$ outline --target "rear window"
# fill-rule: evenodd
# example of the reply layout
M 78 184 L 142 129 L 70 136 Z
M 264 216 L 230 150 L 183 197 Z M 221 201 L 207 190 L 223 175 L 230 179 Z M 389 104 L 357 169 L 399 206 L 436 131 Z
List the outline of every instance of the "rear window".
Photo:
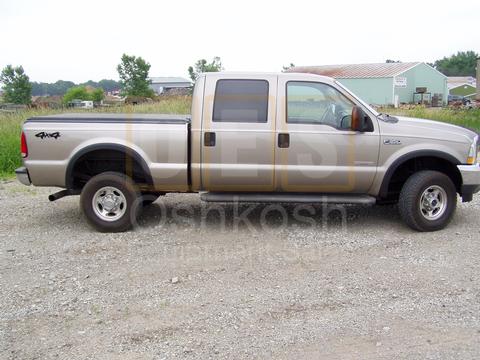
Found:
M 235 80 L 219 80 L 216 85 L 213 114 L 213 122 L 238 122 L 261 123 L 267 122 L 268 102 L 268 95 L 269 85 L 266 80 L 254 80 L 239 79 Z

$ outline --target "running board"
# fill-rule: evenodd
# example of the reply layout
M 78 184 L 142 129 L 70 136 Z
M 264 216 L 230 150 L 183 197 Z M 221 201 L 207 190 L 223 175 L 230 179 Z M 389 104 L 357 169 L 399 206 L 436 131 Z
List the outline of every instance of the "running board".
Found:
M 201 200 L 208 202 L 241 202 L 264 203 L 324 203 L 347 204 L 353 204 L 372 205 L 376 203 L 376 198 L 368 195 L 344 194 L 334 194 L 282 193 L 237 193 L 215 192 L 206 192 L 201 194 Z

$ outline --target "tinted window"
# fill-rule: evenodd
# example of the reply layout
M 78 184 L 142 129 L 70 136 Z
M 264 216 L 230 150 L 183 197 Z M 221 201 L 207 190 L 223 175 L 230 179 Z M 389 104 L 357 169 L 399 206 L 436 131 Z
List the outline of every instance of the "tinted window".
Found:
M 256 122 L 258 123 L 267 122 L 268 100 L 268 82 L 264 80 L 219 80 L 216 85 L 213 115 L 213 121 L 218 122 Z
M 354 104 L 350 101 L 342 94 L 334 88 L 326 84 L 311 82 L 287 82 L 287 123 L 321 124 L 328 125 L 340 129 L 349 129 L 351 124 L 351 115 Z

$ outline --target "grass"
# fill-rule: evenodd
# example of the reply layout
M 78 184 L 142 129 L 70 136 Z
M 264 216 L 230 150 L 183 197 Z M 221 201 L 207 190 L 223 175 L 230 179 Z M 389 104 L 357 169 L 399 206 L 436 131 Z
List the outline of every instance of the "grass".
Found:
M 40 109 L 30 109 L 13 113 L 4 113 L 0 112 L 0 178 L 11 178 L 14 174 L 14 170 L 21 165 L 20 148 L 20 136 L 22 124 L 28 117 L 66 112 L 71 112 L 71 109 L 60 110 Z M 429 119 L 447 122 L 473 129 L 480 133 L 480 109 L 462 110 L 416 107 L 409 109 L 380 109 L 379 111 L 391 114 Z M 180 114 L 190 114 L 191 99 L 190 95 L 164 98 L 158 102 L 135 105 L 129 105 L 91 110 L 88 112 L 147 113 Z M 80 112 L 86 112 L 86 110 L 76 110 Z
M 480 133 L 480 109 L 459 110 L 442 108 L 427 108 L 418 106 L 410 109 L 394 108 L 382 108 L 377 111 L 392 115 L 396 115 L 419 118 L 441 121 L 465 127 Z
M 146 113 L 169 114 L 189 114 L 191 105 L 191 96 L 177 96 L 163 99 L 157 102 L 134 105 L 117 106 L 90 110 L 79 110 L 65 109 L 61 110 L 49 109 L 34 109 L 22 110 L 12 113 L 0 112 L 0 179 L 6 179 L 14 176 L 14 170 L 22 165 L 20 150 L 20 140 L 21 128 L 24 121 L 30 117 L 74 111 L 79 112 L 103 112 L 126 113 Z
M 1 114 L 0 115 L 0 178 L 4 178 L 12 176 L 12 171 L 20 164 L 19 143 L 19 136 L 22 122 L 13 116 L 5 116 Z

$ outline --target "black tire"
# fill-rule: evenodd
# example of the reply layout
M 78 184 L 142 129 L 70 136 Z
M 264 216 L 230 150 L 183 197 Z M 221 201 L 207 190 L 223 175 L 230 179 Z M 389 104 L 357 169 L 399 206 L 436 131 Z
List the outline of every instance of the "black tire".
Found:
M 142 193 L 142 205 L 144 206 L 148 206 L 155 202 L 160 196 L 165 195 L 165 193 L 161 192 L 145 192 L 147 193 Z
M 134 182 L 127 176 L 123 174 L 115 172 L 105 172 L 91 178 L 84 187 L 81 193 L 80 200 L 80 204 L 84 214 L 90 224 L 97 230 L 101 232 L 122 232 L 131 229 L 135 223 L 141 209 L 141 204 L 140 193 Z M 98 201 L 95 209 L 94 203 L 94 199 L 102 199 L 106 196 L 101 194 L 101 190 L 106 188 L 110 191 L 112 189 L 117 189 L 111 195 L 114 199 L 119 200 L 119 206 L 115 207 L 109 214 L 106 203 L 101 203 L 106 206 L 103 208 Z M 100 212 L 106 212 L 101 216 Z M 118 215 L 113 216 L 118 211 Z M 112 205 L 112 203 L 107 204 Z
M 400 214 L 402 218 L 408 226 L 415 230 L 424 232 L 441 230 L 448 225 L 452 218 L 456 208 L 457 198 L 456 188 L 451 179 L 446 175 L 441 172 L 426 170 L 415 173 L 408 178 L 401 191 L 398 205 Z M 422 196 L 425 194 L 429 195 L 431 190 L 440 191 L 441 195 L 437 198 L 434 196 L 432 201 L 434 206 L 438 206 L 439 203 L 443 203 L 442 211 L 434 212 L 430 214 L 425 209 L 425 207 L 421 208 Z

